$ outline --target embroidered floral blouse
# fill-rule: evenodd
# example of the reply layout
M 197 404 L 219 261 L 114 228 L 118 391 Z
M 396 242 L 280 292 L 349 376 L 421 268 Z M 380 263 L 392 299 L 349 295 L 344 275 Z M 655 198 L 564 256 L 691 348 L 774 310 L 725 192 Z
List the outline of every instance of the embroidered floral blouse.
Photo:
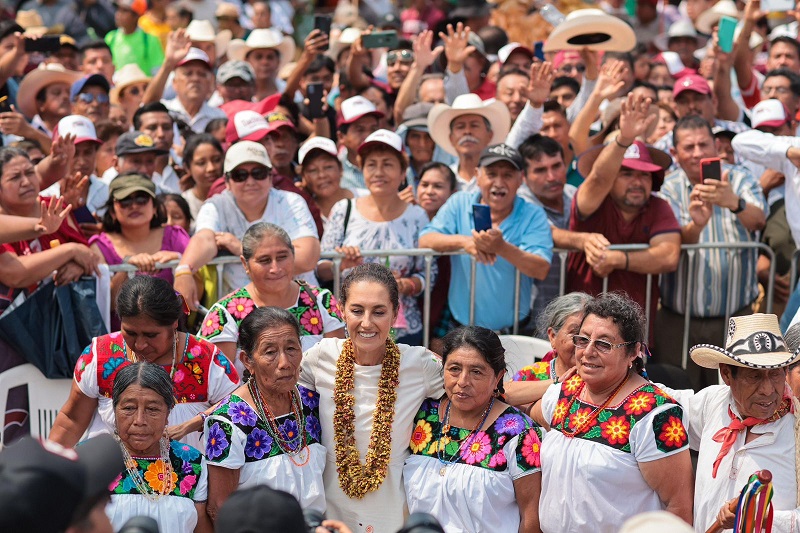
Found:
M 276 423 L 280 438 L 288 441 L 304 434 L 308 455 L 301 454 L 289 457 L 280 447 L 271 428 L 244 399 L 234 393 L 206 419 L 205 442 L 206 456 L 210 464 L 228 469 L 240 469 L 239 489 L 261 484 L 293 494 L 300 501 L 302 508 L 313 508 L 325 512 L 326 506 L 322 478 L 326 457 L 326 450 L 321 444 L 321 427 L 319 419 L 319 394 L 298 385 L 297 390 L 301 399 L 304 422 L 302 429 L 293 413 L 278 417 Z
M 525 366 L 514 375 L 512 379 L 514 381 L 544 381 L 552 378 L 555 371 L 555 359 L 553 359 L 548 362 L 540 361 L 535 362 L 533 365 Z
M 175 425 L 189 420 L 226 397 L 237 388 L 239 381 L 238 373 L 228 359 L 213 344 L 189 335 L 184 352 L 180 354 L 172 377 L 176 405 L 170 413 L 168 424 Z M 114 380 L 120 369 L 130 364 L 125 352 L 123 336 L 119 331 L 93 339 L 92 345 L 86 348 L 76 363 L 74 378 L 81 391 L 88 397 L 98 399 L 98 413 L 89 429 L 89 437 L 102 433 L 112 433 L 115 425 L 111 396 Z M 198 433 L 190 433 L 180 441 L 201 448 L 202 444 Z M 169 374 L 172 369 L 172 364 L 162 366 Z
M 514 490 L 514 481 L 541 470 L 540 447 L 543 431 L 532 420 L 510 405 L 487 430 L 479 432 L 470 438 L 470 429 L 452 427 L 443 435 L 439 412 L 440 401 L 429 399 L 424 401 L 415 418 L 415 424 L 410 443 L 411 456 L 407 459 L 404 469 L 404 480 L 410 512 L 426 512 L 435 516 L 446 531 L 517 531 L 519 527 L 519 513 Z

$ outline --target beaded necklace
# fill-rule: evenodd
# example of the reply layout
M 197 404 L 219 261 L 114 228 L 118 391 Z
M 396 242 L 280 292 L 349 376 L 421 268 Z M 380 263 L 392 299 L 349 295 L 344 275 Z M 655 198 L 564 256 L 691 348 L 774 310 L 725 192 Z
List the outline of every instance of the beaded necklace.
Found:
M 558 375 L 555 368 L 556 364 L 556 359 L 552 359 L 549 364 L 549 368 L 550 378 L 554 383 L 558 383 Z
M 151 488 L 149 484 L 144 480 L 140 471 L 138 463 L 131 455 L 127 448 L 115 432 L 115 437 L 119 444 L 123 453 L 126 469 L 138 492 L 144 496 L 149 500 L 154 502 L 159 500 L 163 496 L 169 495 L 175 488 L 174 475 L 169 457 L 169 443 L 166 437 L 160 438 L 160 456 L 157 461 L 162 464 L 163 482 L 161 489 L 157 492 Z
M 173 337 L 173 355 L 171 368 L 169 374 L 171 379 L 173 378 L 176 370 L 177 358 L 177 342 L 178 334 L 176 331 Z M 139 362 L 139 358 L 132 349 L 129 350 L 123 336 L 123 351 L 126 359 L 134 363 Z M 186 345 L 184 355 L 186 350 L 188 350 L 188 335 L 187 333 Z
M 305 418 L 300 400 L 295 392 L 289 392 L 292 413 L 299 429 L 298 434 L 288 440 L 280 430 L 275 417 L 271 411 L 268 404 L 264 399 L 254 377 L 247 381 L 248 389 L 254 401 L 258 414 L 267 424 L 268 431 L 284 454 L 288 456 L 294 465 L 300 467 L 304 466 L 310 461 L 310 452 L 306 443 Z M 297 462 L 295 456 L 305 457 Z
M 465 441 L 454 454 L 448 460 L 445 451 L 444 458 L 442 453 L 445 447 L 443 444 L 443 439 L 450 431 L 451 427 L 449 423 L 452 401 L 448 401 L 445 412 L 445 416 L 440 427 L 439 436 L 439 445 L 437 449 L 437 459 L 441 462 L 442 466 L 439 472 L 441 476 L 445 476 L 447 467 L 458 462 L 462 458 L 464 451 L 471 446 L 478 433 L 483 426 L 488 416 L 492 409 L 495 399 L 493 396 L 483 413 L 480 421 L 465 437 L 454 442 Z
M 594 409 L 588 417 L 581 422 L 571 431 L 566 429 L 569 423 L 569 416 L 565 418 L 562 428 L 562 434 L 571 439 L 584 430 L 590 422 L 592 422 L 610 403 L 616 395 L 627 382 L 632 372 L 628 371 L 625 377 L 622 381 L 612 392 L 603 403 L 602 405 Z M 574 403 L 578 398 L 586 386 L 586 382 L 584 380 L 568 404 L 565 412 L 569 413 Z

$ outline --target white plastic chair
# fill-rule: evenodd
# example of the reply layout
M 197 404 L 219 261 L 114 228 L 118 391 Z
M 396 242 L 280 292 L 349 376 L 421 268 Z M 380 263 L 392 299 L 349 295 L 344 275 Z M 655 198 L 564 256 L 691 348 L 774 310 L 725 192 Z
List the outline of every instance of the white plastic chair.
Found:
M 545 354 L 553 349 L 548 341 L 532 337 L 520 335 L 500 335 L 499 337 L 503 346 L 505 349 L 506 363 L 508 371 L 506 379 L 510 379 L 515 374 L 524 367 L 532 364 L 536 361 L 542 359 Z
M 9 390 L 15 387 L 23 385 L 28 385 L 30 428 L 32 437 L 47 438 L 58 413 L 68 398 L 72 384 L 72 379 L 47 379 L 33 364 L 23 364 L 0 373 L 0 450 L 5 443 L 2 431 L 6 410 L 7 399 Z

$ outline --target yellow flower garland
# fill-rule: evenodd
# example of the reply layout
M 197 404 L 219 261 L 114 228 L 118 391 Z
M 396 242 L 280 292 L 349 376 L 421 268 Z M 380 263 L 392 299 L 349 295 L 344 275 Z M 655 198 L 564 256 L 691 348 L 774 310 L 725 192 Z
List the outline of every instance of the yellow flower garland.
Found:
M 335 406 L 333 421 L 336 463 L 340 487 L 349 498 L 361 499 L 368 493 L 378 489 L 386 477 L 391 453 L 391 434 L 399 381 L 400 351 L 391 339 L 387 339 L 385 355 L 378 385 L 379 389 L 373 417 L 373 423 L 365 463 L 360 464 L 360 454 L 355 442 L 354 411 L 355 398 L 351 392 L 354 388 L 354 376 L 355 360 L 352 339 L 347 339 L 344 343 L 337 365 L 333 398 Z

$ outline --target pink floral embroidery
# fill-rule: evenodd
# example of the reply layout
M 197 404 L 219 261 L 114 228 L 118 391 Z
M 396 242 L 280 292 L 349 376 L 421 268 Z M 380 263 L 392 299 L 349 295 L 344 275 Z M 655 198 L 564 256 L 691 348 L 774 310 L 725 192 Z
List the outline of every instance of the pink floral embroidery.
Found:
M 491 468 L 495 468 L 504 465 L 507 461 L 503 450 L 501 449 L 500 451 L 491 457 L 488 466 Z
M 233 298 L 228 303 L 226 307 L 229 313 L 238 320 L 242 320 L 251 313 L 255 306 L 253 300 L 246 298 Z
M 217 312 L 210 312 L 206 317 L 203 322 L 202 326 L 201 331 L 202 336 L 209 336 L 221 330 L 220 322 L 219 317 Z
M 192 489 L 195 484 L 196 480 L 196 475 L 188 475 L 182 479 L 179 486 L 180 493 L 185 495 Z
M 120 482 L 122 478 L 122 474 L 120 473 L 109 486 L 108 490 L 111 492 L 115 492 L 113 491 L 118 487 Z
M 175 371 L 174 375 L 173 380 L 175 383 L 179 383 L 183 382 L 186 376 L 186 374 L 180 365 Z
M 301 317 L 300 321 L 302 327 L 312 335 L 322 334 L 323 328 L 322 318 L 319 312 L 316 308 L 309 308 Z
M 473 464 L 482 462 L 491 451 L 491 442 L 490 438 L 485 432 L 481 431 L 474 436 L 474 438 L 468 438 L 462 445 L 462 450 L 464 462 L 468 464 Z
M 531 465 L 535 467 L 541 467 L 540 458 L 540 441 L 537 434 L 534 430 L 530 430 L 526 435 L 523 442 L 522 453 L 526 461 Z

